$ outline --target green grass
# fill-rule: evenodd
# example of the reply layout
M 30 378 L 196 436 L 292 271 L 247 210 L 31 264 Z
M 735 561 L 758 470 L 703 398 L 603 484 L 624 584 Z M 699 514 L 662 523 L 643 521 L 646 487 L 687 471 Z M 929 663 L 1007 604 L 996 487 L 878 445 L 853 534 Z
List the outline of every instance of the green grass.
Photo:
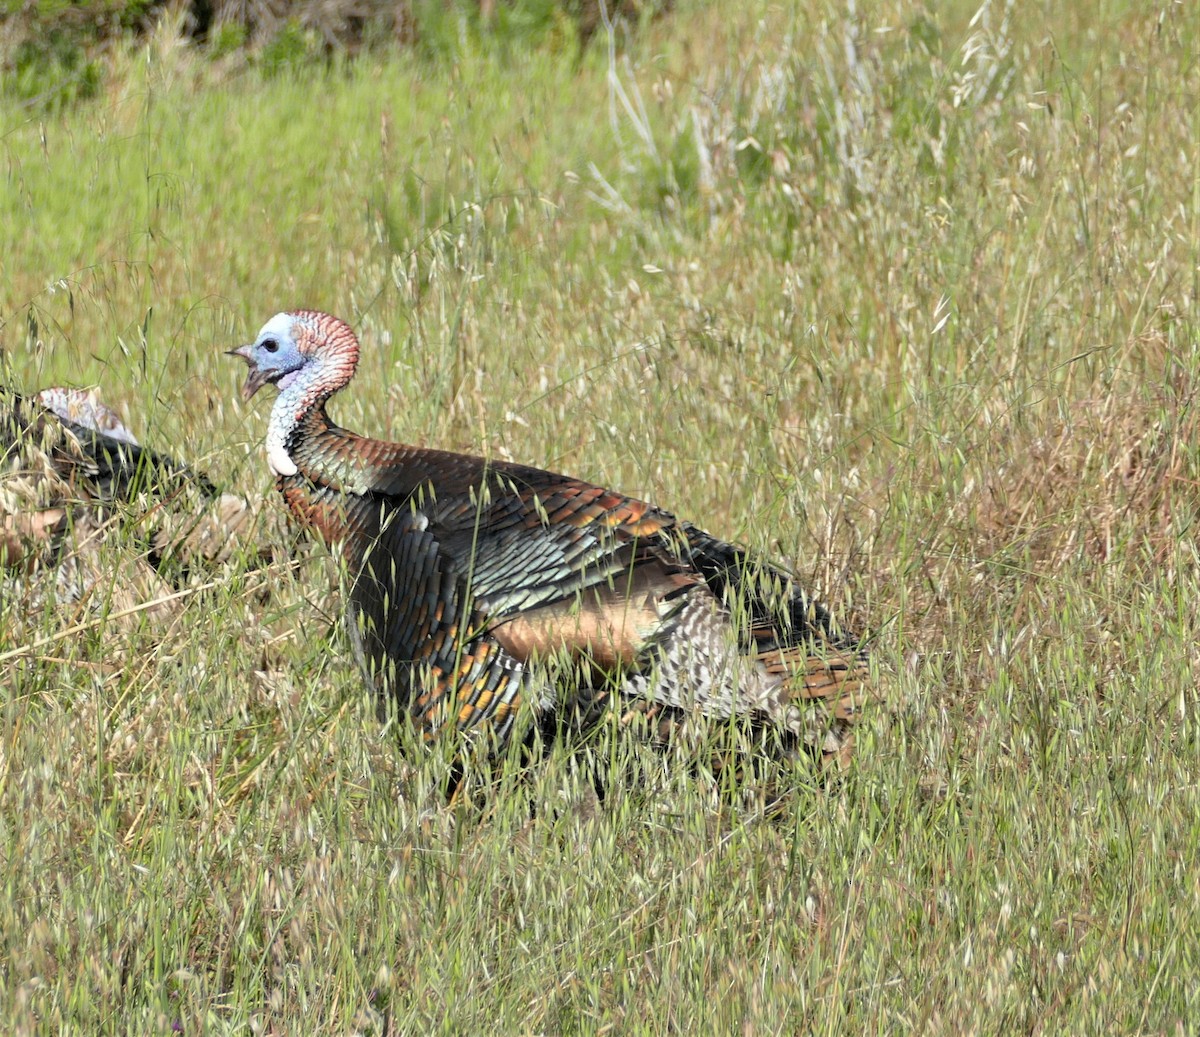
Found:
M 240 367 L 223 356 L 276 311 L 304 304 L 346 315 L 364 335 L 363 371 L 333 415 L 355 430 L 542 464 L 649 497 L 714 531 L 789 560 L 852 624 L 875 631 L 876 706 L 842 786 L 822 792 L 805 772 L 777 776 L 789 793 L 773 814 L 681 762 L 610 734 L 610 796 L 597 810 L 575 760 L 560 750 L 530 775 L 507 770 L 488 804 L 447 811 L 437 797 L 443 764 L 377 722 L 338 628 L 337 578 L 319 551 L 263 582 L 235 565 L 168 615 L 103 623 L 0 663 L 0 1014 L 15 1032 L 541 1033 L 1186 1032 L 1200 1007 L 1196 652 L 1200 235 L 1200 23 L 1180 5 L 982 5 L 867 2 L 852 19 L 838 3 L 681 4 L 608 65 L 604 50 L 494 55 L 468 41 L 439 58 L 407 53 L 269 76 L 205 61 L 162 31 L 138 51 L 109 54 L 102 96 L 51 116 L 0 108 L 0 205 L 8 215 L 0 267 L 0 348 L 19 388 L 96 383 L 146 443 L 178 452 L 242 493 L 273 494 L 261 448 L 267 403 L 239 403 Z M 0 594 L 0 655 L 69 628 L 78 615 L 18 616 L 11 581 Z

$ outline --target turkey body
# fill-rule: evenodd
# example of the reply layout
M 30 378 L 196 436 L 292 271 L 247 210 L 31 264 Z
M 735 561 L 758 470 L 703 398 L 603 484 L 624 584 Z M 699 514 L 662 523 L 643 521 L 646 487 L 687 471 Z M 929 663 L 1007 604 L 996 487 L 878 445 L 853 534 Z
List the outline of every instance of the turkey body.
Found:
M 395 698 L 429 735 L 452 727 L 489 736 L 498 748 L 508 741 L 521 714 L 595 713 L 612 702 L 650 705 L 686 716 L 745 717 L 811 745 L 828 758 L 846 759 L 864 688 L 866 655 L 785 572 L 641 500 L 538 468 L 367 438 L 337 427 L 326 414 L 325 399 L 348 382 L 357 358 L 357 340 L 342 322 L 323 314 L 301 311 L 272 318 L 255 344 L 236 351 L 252 365 L 246 395 L 271 380 L 281 385 L 268 436 L 268 455 L 292 515 L 342 551 L 350 574 L 350 633 L 359 661 L 378 690 Z
M 250 525 L 252 510 L 244 499 L 218 492 L 206 475 L 178 460 L 140 445 L 111 411 L 88 392 L 53 387 L 28 398 L 0 384 L 0 559 L 8 568 L 28 568 L 43 562 L 77 561 L 81 551 L 92 554 L 105 534 L 123 524 L 142 539 L 147 561 L 155 570 L 176 561 L 186 568 L 226 560 Z
M 185 486 L 197 486 L 210 497 L 216 492 L 206 478 L 182 463 L 141 446 L 110 410 L 86 392 L 57 388 L 45 390 L 30 399 L 5 386 L 0 386 L 0 460 L 10 466 L 17 464 L 31 473 L 51 474 L 71 487 L 78 498 L 102 505 L 133 498 L 139 490 L 155 488 L 165 492 Z

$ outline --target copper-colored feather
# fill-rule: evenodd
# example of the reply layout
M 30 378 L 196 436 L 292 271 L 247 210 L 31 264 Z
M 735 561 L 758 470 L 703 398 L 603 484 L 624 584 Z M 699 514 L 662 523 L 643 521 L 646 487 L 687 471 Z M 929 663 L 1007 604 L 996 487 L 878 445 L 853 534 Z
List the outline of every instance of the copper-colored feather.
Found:
M 556 654 L 584 656 L 603 670 L 614 671 L 636 667 L 663 618 L 662 605 L 671 595 L 696 583 L 696 578 L 667 570 L 665 566 L 648 564 L 636 567 L 627 578 L 616 578 L 613 583 L 581 592 L 577 599 L 564 599 L 505 618 L 490 628 L 490 632 L 507 652 L 519 659 L 548 658 Z

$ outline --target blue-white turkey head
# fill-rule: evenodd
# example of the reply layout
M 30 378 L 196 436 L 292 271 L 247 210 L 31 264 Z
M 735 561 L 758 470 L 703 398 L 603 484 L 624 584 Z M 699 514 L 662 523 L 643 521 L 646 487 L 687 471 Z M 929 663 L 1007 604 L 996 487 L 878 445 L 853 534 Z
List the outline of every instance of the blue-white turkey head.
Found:
M 266 443 L 269 465 L 278 476 L 295 475 L 296 467 L 288 454 L 292 438 L 301 419 L 348 383 L 353 377 L 359 357 L 359 342 L 350 327 L 338 318 L 318 311 L 299 310 L 275 314 L 262 328 L 253 342 L 228 352 L 246 361 L 249 371 L 242 389 L 243 398 L 248 400 L 265 385 L 274 383 L 280 392 L 271 414 Z

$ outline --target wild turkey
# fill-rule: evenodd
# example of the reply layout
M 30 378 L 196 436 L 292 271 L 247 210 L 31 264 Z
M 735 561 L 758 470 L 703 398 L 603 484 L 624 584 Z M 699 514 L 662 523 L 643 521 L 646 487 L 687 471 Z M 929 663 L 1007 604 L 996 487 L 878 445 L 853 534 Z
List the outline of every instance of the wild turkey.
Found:
M 351 577 L 349 631 L 358 660 L 378 690 L 392 694 L 429 736 L 451 723 L 464 731 L 488 731 L 498 749 L 510 737 L 524 698 L 539 716 L 593 705 L 612 698 L 689 717 L 746 716 L 845 763 L 863 690 L 866 652 L 837 629 L 828 611 L 797 588 L 789 575 L 645 502 L 539 468 L 366 438 L 334 425 L 326 414 L 326 401 L 351 381 L 359 358 L 359 342 L 348 324 L 326 313 L 299 311 L 275 315 L 252 343 L 231 351 L 250 366 L 242 394 L 247 400 L 269 382 L 278 387 L 266 438 L 267 459 L 292 515 L 342 549 Z M 576 680 L 563 689 L 533 662 L 567 657 Z
M 208 477 L 176 459 L 142 447 L 115 415 L 90 392 L 58 388 L 43 390 L 32 400 L 0 385 L 0 563 L 10 569 L 29 569 L 43 563 L 58 569 L 60 599 L 76 600 L 104 576 L 93 563 L 99 542 L 118 527 L 127 530 L 140 546 L 146 562 L 160 573 L 224 561 L 240 543 L 252 524 L 253 510 L 243 498 L 218 493 Z

